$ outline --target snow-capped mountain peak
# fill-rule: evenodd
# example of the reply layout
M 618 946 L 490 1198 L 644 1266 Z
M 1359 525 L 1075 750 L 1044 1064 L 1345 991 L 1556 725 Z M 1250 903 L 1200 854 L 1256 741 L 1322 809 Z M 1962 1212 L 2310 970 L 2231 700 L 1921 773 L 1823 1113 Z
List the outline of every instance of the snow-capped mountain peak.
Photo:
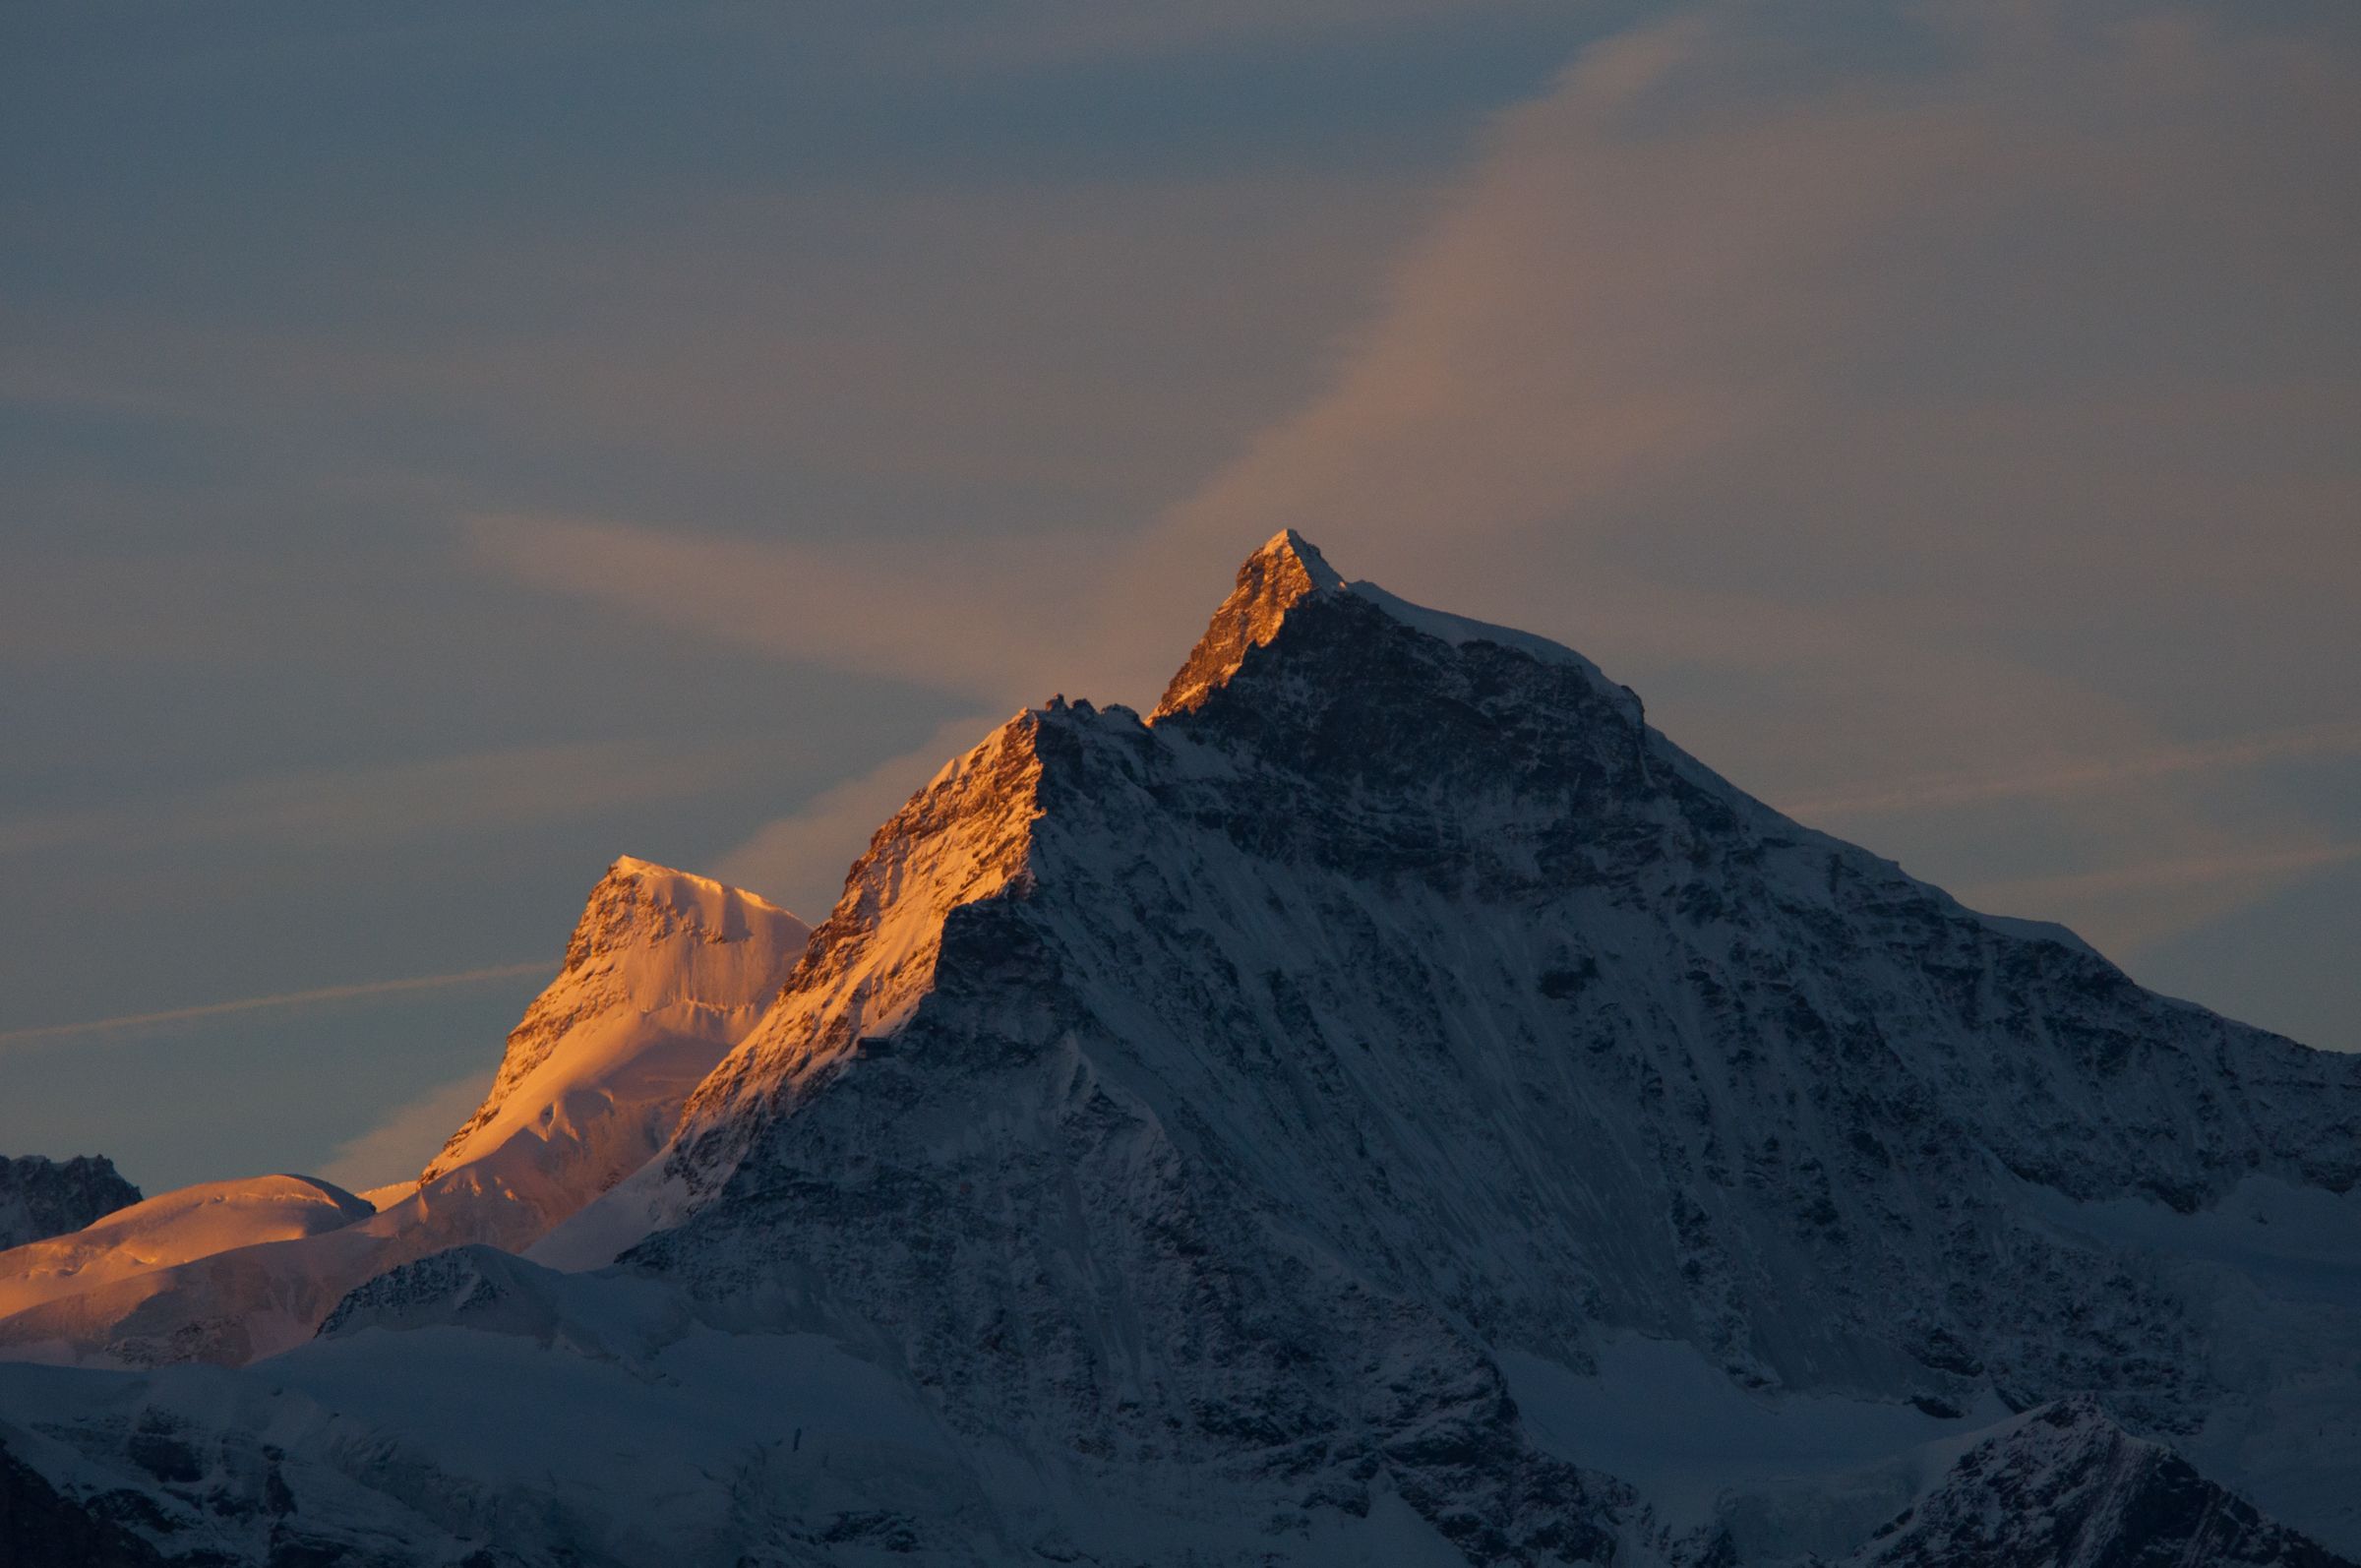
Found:
M 692 1066 L 691 1084 L 713 1064 L 696 1050 L 673 1067 L 648 1059 L 650 1031 L 671 1033 L 691 1042 L 736 1041 L 777 995 L 811 934 L 804 921 L 752 893 L 703 876 L 623 856 L 592 890 L 569 942 L 561 974 L 534 1001 L 510 1038 L 496 1081 L 481 1107 L 420 1175 L 422 1186 L 487 1153 L 592 1082 L 607 1096 L 636 1093 L 614 1079 L 626 1056 L 637 1065 L 634 1077 L 666 1079 L 648 1097 L 678 1106 L 689 1085 L 676 1082 Z
M 1311 595 L 1342 590 L 1346 584 L 1317 549 L 1291 527 L 1279 533 L 1241 565 L 1233 591 L 1216 612 L 1206 632 L 1169 685 L 1150 721 L 1197 705 L 1208 691 L 1236 672 L 1247 649 L 1269 643 L 1290 609 Z
M 473 1242 L 520 1249 L 636 1170 L 672 1136 L 688 1095 L 772 1003 L 810 935 L 803 921 L 755 895 L 705 877 L 624 857 L 592 888 L 557 975 L 511 1034 L 492 1091 L 418 1179 L 376 1191 L 370 1204 L 306 1176 L 211 1183 L 160 1195 L 75 1233 L 0 1255 L 0 1344 L 105 1361 L 212 1360 L 237 1362 L 281 1351 L 307 1337 L 345 1292 L 374 1274 L 439 1248 Z

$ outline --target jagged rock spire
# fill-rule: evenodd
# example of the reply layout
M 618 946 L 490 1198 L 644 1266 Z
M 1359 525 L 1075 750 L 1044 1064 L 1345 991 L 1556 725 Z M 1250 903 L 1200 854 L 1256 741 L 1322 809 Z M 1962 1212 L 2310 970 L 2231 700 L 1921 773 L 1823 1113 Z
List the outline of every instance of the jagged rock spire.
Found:
M 1234 589 L 1218 610 L 1185 663 L 1174 677 L 1150 718 L 1150 723 L 1171 713 L 1191 710 L 1236 672 L 1248 647 L 1269 643 L 1291 607 L 1315 593 L 1343 589 L 1343 579 L 1330 568 L 1317 548 L 1291 527 L 1277 534 L 1245 561 L 1239 571 Z

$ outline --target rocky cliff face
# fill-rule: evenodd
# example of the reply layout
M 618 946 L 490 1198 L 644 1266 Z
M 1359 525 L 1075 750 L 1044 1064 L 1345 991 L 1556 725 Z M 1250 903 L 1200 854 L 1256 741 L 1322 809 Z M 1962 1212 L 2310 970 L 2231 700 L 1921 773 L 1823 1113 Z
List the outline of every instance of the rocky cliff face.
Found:
M 110 1160 L 102 1156 L 80 1156 L 60 1162 L 36 1155 L 15 1158 L 0 1157 L 0 1251 L 69 1233 L 141 1200 L 141 1191 L 118 1174 Z

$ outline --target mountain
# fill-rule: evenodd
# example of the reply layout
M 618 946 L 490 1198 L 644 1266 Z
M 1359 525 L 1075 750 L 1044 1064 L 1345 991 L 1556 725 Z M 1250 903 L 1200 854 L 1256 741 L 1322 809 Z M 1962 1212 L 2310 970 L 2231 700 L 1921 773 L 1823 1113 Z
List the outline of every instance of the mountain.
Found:
M 446 1246 L 477 1242 L 522 1248 L 648 1160 L 668 1139 L 688 1094 L 764 1011 L 810 933 L 802 921 L 751 894 L 701 877 L 624 857 L 593 889 L 557 976 L 514 1031 L 487 1100 L 416 1180 L 375 1192 L 380 1207 L 311 1177 L 284 1176 L 194 1186 L 165 1194 L 75 1234 L 0 1255 L 0 1352 L 14 1347 L 105 1364 L 146 1364 L 190 1359 L 239 1363 L 306 1340 L 345 1292 L 382 1270 Z
M 0 1252 L 79 1229 L 114 1211 L 141 1201 L 141 1191 L 119 1175 L 110 1160 L 102 1156 L 78 1156 L 60 1163 L 38 1155 L 14 1158 L 0 1157 Z
M 302 1176 L 282 1175 L 206 1183 L 176 1189 L 119 1210 L 80 1230 L 0 1254 L 0 1318 L 152 1269 L 168 1268 L 245 1245 L 310 1236 L 340 1228 L 375 1212 L 367 1202 L 328 1182 Z
M 495 1082 L 481 1106 L 421 1174 L 414 1201 L 430 1216 L 458 1203 L 499 1216 L 475 1220 L 469 1239 L 523 1245 L 648 1161 L 669 1139 L 687 1096 L 764 1013 L 811 935 L 799 918 L 741 888 L 626 857 L 617 861 L 592 893 L 570 940 L 561 974 L 534 1001 L 510 1037 Z
M 1692 1343 L 1741 1387 L 1827 1390 L 1945 1412 L 2094 1389 L 2161 1430 L 2191 1429 L 2220 1393 L 2209 1298 L 2137 1254 L 2061 1232 L 2053 1207 L 2139 1199 L 2194 1213 L 2250 1179 L 2343 1193 L 2361 1174 L 2361 1059 L 2321 1054 L 2147 993 L 2067 933 L 1982 917 L 1872 855 L 1800 827 L 1737 791 L 1647 728 L 1638 698 L 1566 650 L 1348 585 L 1292 533 L 1254 556 L 1152 716 L 1060 702 L 1021 715 L 938 778 L 880 832 L 773 1011 L 696 1095 L 665 1172 L 682 1217 L 623 1259 L 722 1300 L 822 1302 L 829 1325 L 905 1367 L 952 1420 L 1089 1461 L 1087 1485 L 1112 1490 L 1160 1466 L 1223 1464 L 1290 1530 L 1323 1506 L 1367 1507 L 1373 1472 L 1473 1555 L 1524 1552 L 1582 1531 L 1581 1487 L 1522 1436 L 1501 1350 L 1583 1369 L 1612 1334 Z
M 1968 1452 L 1933 1491 L 1885 1528 L 1854 1561 L 1857 1568 L 1974 1568 L 1993 1563 L 2041 1563 L 2066 1568 L 2168 1568 L 2195 1563 L 2233 1568 L 2352 1568 L 2352 1564 L 2277 1524 L 2209 1481 L 2167 1448 L 2130 1436 L 2087 1397 L 2042 1407 Z
M 186 1358 L 240 1360 L 308 1337 L 306 1275 L 286 1266 L 376 1212 L 366 1200 L 316 1177 L 276 1175 L 189 1185 L 124 1209 L 81 1231 L 0 1254 L 0 1352 L 43 1358 L 140 1364 Z
M 313 1340 L 244 1373 L 168 1367 L 127 1388 L 70 1371 L 0 1367 L 0 1440 L 68 1499 L 152 1520 L 141 1538 L 251 1561 L 297 1548 L 358 1561 L 1071 1562 L 1796 1563 L 1886 1551 L 2001 1563 L 2037 1535 L 1967 1530 L 2040 1497 L 2106 1523 L 2070 1533 L 2111 1562 L 2188 1542 L 2301 1559 L 2361 1542 L 2361 1066 L 2149 993 L 2062 928 L 1985 915 L 1744 795 L 1649 728 L 1639 698 L 1572 651 L 1349 583 L 1292 532 L 1256 552 L 1152 714 L 1053 698 L 957 757 L 879 829 L 770 1004 L 695 1089 L 666 1147 L 519 1255 L 479 1244 L 413 1258 L 356 1285 Z M 2184 1493 L 2251 1524 L 2143 1532 L 2135 1514 Z

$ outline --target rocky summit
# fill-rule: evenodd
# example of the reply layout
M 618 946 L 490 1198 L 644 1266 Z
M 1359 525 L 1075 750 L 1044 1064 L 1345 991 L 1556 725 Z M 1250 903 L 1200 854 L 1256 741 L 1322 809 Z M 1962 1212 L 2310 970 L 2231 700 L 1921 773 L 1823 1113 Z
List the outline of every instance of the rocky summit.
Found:
M 122 1177 L 105 1156 L 78 1156 L 61 1162 L 37 1155 L 14 1158 L 0 1157 L 0 1251 L 77 1231 L 113 1212 L 141 1201 L 140 1189 Z
M 0 1439 L 57 1540 L 78 1508 L 172 1561 L 438 1563 L 2336 1563 L 2361 1540 L 2361 1065 L 2149 993 L 2063 928 L 1984 914 L 1745 795 L 1649 727 L 1640 698 L 1571 650 L 1349 583 L 1292 531 L 1255 553 L 1153 713 L 1059 699 L 1012 717 L 885 822 L 769 997 L 619 1179 L 520 1254 L 479 1241 L 389 1266 L 328 1313 L 319 1338 L 240 1370 L 164 1366 L 132 1379 L 0 1366 Z M 522 1031 L 501 1081 L 511 1094 L 568 1049 L 557 1026 Z M 697 882 L 697 908 L 726 913 L 730 890 Z

